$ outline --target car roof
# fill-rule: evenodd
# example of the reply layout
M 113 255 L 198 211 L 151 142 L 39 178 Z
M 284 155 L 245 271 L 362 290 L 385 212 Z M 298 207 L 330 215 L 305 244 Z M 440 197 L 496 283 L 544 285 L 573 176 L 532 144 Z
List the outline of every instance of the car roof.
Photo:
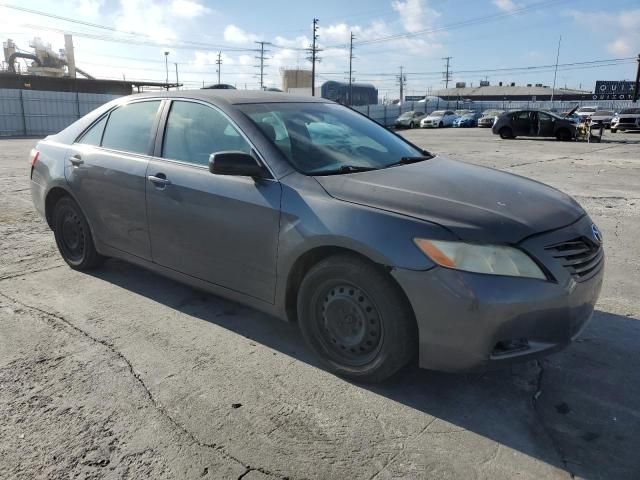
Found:
M 280 92 L 253 90 L 209 89 L 200 89 L 196 90 L 157 91 L 131 95 L 127 97 L 127 102 L 139 98 L 185 98 L 189 99 L 200 100 L 217 104 L 221 103 L 231 105 L 265 103 L 335 103 L 331 101 L 320 97 L 303 96 Z

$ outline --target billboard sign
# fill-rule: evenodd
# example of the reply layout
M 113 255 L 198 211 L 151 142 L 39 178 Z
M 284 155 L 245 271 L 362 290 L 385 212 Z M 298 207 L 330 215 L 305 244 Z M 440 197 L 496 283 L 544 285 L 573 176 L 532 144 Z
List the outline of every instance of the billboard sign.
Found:
M 634 84 L 636 82 L 629 81 L 596 81 L 595 89 L 592 98 L 594 100 L 633 100 Z

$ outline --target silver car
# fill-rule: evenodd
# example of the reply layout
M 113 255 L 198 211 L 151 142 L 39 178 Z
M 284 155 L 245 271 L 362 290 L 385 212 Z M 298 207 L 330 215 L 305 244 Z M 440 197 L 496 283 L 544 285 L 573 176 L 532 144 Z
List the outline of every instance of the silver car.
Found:
M 305 341 L 330 371 L 357 381 L 381 381 L 411 361 L 417 352 L 420 367 L 458 372 L 528 358 L 561 349 L 577 336 L 591 316 L 600 291 L 604 261 L 601 233 L 574 199 L 550 187 L 521 177 L 432 155 L 353 110 L 325 100 L 279 93 L 230 90 L 199 90 L 132 95 L 104 105 L 57 134 L 40 141 L 32 153 L 30 174 L 33 203 L 52 228 L 60 253 L 69 266 L 80 271 L 98 267 L 109 257 L 122 259 L 193 286 L 251 306 L 279 318 L 299 324 Z

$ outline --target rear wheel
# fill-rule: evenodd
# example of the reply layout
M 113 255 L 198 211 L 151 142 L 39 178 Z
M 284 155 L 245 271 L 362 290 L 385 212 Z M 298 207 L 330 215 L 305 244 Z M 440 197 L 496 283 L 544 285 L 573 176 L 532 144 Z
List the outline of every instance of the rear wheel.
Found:
M 499 132 L 500 137 L 503 139 L 510 139 L 514 138 L 512 129 L 509 127 L 502 127 Z
M 410 122 L 409 127 L 411 129 L 413 129 L 415 126 L 416 125 L 412 122 Z
M 310 270 L 302 281 L 298 295 L 297 304 L 300 327 L 305 340 L 331 372 L 357 381 L 378 382 L 387 378 L 409 362 L 416 352 L 417 330 L 413 315 L 406 300 L 386 273 L 373 264 L 350 255 L 336 255 L 321 261 Z
M 56 243 L 61 254 L 66 263 L 71 267 L 78 270 L 86 270 L 94 268 L 102 264 L 105 258 L 96 251 L 88 224 L 81 210 L 75 201 L 71 197 L 63 196 L 56 204 L 53 214 L 53 227 Z

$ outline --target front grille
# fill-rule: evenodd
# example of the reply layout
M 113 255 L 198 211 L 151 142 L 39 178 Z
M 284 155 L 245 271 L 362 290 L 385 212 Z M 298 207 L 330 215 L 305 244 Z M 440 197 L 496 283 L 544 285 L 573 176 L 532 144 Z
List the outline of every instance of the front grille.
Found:
M 567 241 L 547 246 L 545 250 L 549 251 L 552 256 L 560 261 L 565 268 L 572 274 L 577 281 L 581 281 L 586 280 L 598 272 L 602 262 L 604 253 L 601 245 L 596 243 L 589 239 L 581 237 Z

